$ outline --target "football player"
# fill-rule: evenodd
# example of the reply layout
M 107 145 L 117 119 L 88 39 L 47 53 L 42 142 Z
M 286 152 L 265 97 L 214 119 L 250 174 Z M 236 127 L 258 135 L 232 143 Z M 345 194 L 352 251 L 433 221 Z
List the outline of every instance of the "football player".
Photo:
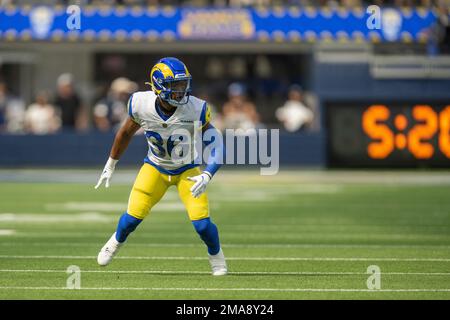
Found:
M 221 165 L 224 151 L 222 142 L 211 152 L 204 170 L 199 170 L 199 161 L 183 162 L 171 158 L 175 154 L 182 154 L 186 148 L 174 151 L 175 147 L 180 147 L 183 138 L 176 134 L 177 130 L 186 130 L 194 137 L 196 128 L 195 123 L 200 123 L 201 134 L 209 130 L 216 130 L 210 123 L 210 109 L 206 102 L 191 95 L 191 76 L 184 63 L 174 57 L 167 57 L 158 61 L 151 71 L 151 91 L 135 92 L 130 98 L 128 104 L 128 118 L 117 133 L 107 162 L 97 184 L 96 189 L 104 182 L 107 189 L 118 161 L 139 128 L 144 128 L 149 148 L 148 153 L 134 183 L 129 199 L 127 211 L 120 217 L 116 231 L 101 249 L 97 259 L 99 265 L 105 266 L 110 263 L 128 237 L 149 213 L 154 205 L 158 203 L 170 186 L 176 186 L 180 197 L 186 209 L 193 226 L 206 245 L 213 275 L 219 276 L 227 274 L 227 267 L 224 255 L 220 245 L 217 226 L 210 220 L 208 198 L 205 191 L 208 184 Z M 192 139 L 188 152 L 195 153 L 194 139 Z M 192 153 L 190 159 L 197 158 Z

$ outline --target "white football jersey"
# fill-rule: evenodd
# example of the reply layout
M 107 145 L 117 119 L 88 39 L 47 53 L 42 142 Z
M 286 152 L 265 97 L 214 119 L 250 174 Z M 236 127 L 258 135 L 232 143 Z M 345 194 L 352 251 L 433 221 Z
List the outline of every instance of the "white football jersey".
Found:
M 199 163 L 194 145 L 195 130 L 197 130 L 197 138 L 201 131 L 202 127 L 206 125 L 210 119 L 210 111 L 209 107 L 205 101 L 191 95 L 187 104 L 177 107 L 176 111 L 168 118 L 158 112 L 155 104 L 157 97 L 153 91 L 141 91 L 135 93 L 130 97 L 128 105 L 128 112 L 131 118 L 143 128 L 148 142 L 149 150 L 145 161 L 155 167 L 161 172 L 167 174 L 179 174 L 188 169 L 199 165 Z M 185 137 L 189 133 L 190 137 Z

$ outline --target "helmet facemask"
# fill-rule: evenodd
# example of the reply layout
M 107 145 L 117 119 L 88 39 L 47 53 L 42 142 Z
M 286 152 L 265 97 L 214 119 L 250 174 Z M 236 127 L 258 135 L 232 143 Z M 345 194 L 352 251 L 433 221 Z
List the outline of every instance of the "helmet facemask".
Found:
M 174 79 L 168 79 L 158 83 L 162 88 L 161 92 L 159 93 L 159 97 L 164 101 L 171 105 L 176 107 L 187 104 L 189 100 L 189 96 L 191 91 L 191 75 L 186 77 L 181 77 Z

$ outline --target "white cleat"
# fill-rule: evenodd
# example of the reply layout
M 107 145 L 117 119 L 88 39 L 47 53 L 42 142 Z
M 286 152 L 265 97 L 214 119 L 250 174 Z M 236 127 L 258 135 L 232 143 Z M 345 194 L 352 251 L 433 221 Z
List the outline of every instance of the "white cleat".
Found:
M 212 275 L 217 276 L 222 276 L 227 274 L 227 267 L 224 255 L 222 249 L 220 249 L 218 253 L 215 255 L 209 255 L 209 260 L 211 267 L 212 271 Z
M 97 261 L 100 266 L 105 266 L 109 264 L 117 253 L 122 245 L 122 243 L 119 243 L 116 239 L 116 233 L 114 233 L 100 251 L 97 258 Z

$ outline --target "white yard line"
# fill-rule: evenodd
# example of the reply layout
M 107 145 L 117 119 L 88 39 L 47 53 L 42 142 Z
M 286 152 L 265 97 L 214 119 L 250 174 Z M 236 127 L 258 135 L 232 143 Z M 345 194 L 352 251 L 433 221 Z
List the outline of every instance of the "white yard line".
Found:
M 0 229 L 0 236 L 7 236 L 14 235 L 16 233 L 15 230 L 7 229 Z
M 98 212 L 91 212 L 58 214 L 48 214 L 26 213 L 12 213 L 0 213 L 0 223 L 51 223 L 74 222 L 78 223 L 87 222 L 103 222 L 108 223 L 117 222 L 118 218 L 110 215 L 102 214 Z
M 46 204 L 45 208 L 48 210 L 52 210 L 77 211 L 96 211 L 117 212 L 119 213 L 125 211 L 127 207 L 127 202 L 65 202 L 63 203 L 52 203 Z M 154 211 L 158 210 L 161 211 L 184 210 L 184 207 L 181 201 L 176 201 L 175 197 L 170 197 L 171 202 L 167 200 L 157 204 L 153 209 Z
M 208 275 L 212 273 L 208 271 L 191 271 L 169 270 L 81 270 L 82 273 L 93 273 L 116 274 L 176 274 L 191 275 L 195 274 L 204 275 Z M 291 271 L 283 272 L 248 271 L 242 272 L 229 272 L 230 275 L 326 275 L 362 275 L 367 276 L 367 272 L 289 272 Z M 66 273 L 66 270 L 44 269 L 0 269 L 0 273 Z M 450 276 L 450 273 L 430 272 L 383 272 L 382 276 L 389 275 L 401 276 L 405 275 L 424 276 Z
M 430 248 L 439 249 L 449 249 L 450 245 L 404 245 L 388 244 L 384 245 L 376 244 L 275 244 L 271 243 L 251 244 L 245 244 L 242 243 L 238 244 L 223 244 L 222 247 L 227 248 L 303 248 L 384 248 L 422 248 L 426 249 Z M 87 247 L 91 246 L 96 247 L 102 244 L 97 243 L 63 242 L 54 243 L 52 242 L 34 242 L 30 243 L 26 242 L 1 242 L 0 246 L 17 246 L 21 245 L 26 246 L 48 246 L 52 247 L 56 246 L 83 247 Z M 200 247 L 204 246 L 201 242 L 197 243 L 135 243 L 131 242 L 127 243 L 127 247 L 131 246 L 148 247 L 178 247 L 182 248 L 189 247 Z
M 232 260 L 245 261 L 249 260 L 260 261 L 382 261 L 405 262 L 450 262 L 450 258 L 397 258 L 375 257 L 297 257 L 227 257 L 227 260 Z M 0 259 L 96 259 L 96 256 L 77 256 L 55 255 L 0 255 Z M 188 256 L 119 256 L 114 259 L 127 260 L 206 260 L 208 257 Z
M 230 291 L 259 291 L 282 292 L 368 292 L 372 293 L 385 292 L 450 292 L 450 289 L 380 289 L 376 290 L 364 289 L 333 289 L 311 288 L 185 288 L 167 287 L 165 288 L 159 287 L 84 287 L 77 289 L 69 289 L 65 287 L 30 287 L 8 286 L 0 286 L 0 290 L 70 290 L 74 291 L 79 290 L 102 291 L 156 291 Z
M 276 241 L 281 238 L 292 241 L 314 241 L 310 238 L 319 240 L 325 239 L 336 239 L 336 241 L 349 241 L 359 238 L 366 238 L 373 241 L 409 241 L 418 238 L 422 240 L 437 241 L 447 242 L 449 238 L 448 233 L 423 234 L 419 233 L 411 234 L 398 234 L 366 232 L 329 232 L 325 233 L 321 231 L 308 232 L 304 233 L 297 231 L 284 231 L 282 237 L 275 234 L 270 235 L 270 230 L 262 230 L 258 231 L 237 231 L 227 232 L 228 237 L 240 237 L 244 234 L 249 238 L 261 238 L 265 237 L 265 240 Z M 31 232 L 18 230 L 14 237 L 32 239 L 36 238 L 36 240 L 61 238 L 66 241 L 70 239 L 86 238 L 87 237 L 101 241 L 105 241 L 115 229 L 112 229 L 111 232 L 55 232 L 44 230 L 37 232 L 33 231 Z M 170 231 L 168 227 L 167 230 L 163 229 L 136 234 L 136 240 L 147 241 L 155 240 L 161 241 L 158 237 L 166 236 L 169 234 L 174 238 L 184 238 L 182 240 L 193 234 L 193 230 Z M 104 223 L 117 223 L 115 219 Z

